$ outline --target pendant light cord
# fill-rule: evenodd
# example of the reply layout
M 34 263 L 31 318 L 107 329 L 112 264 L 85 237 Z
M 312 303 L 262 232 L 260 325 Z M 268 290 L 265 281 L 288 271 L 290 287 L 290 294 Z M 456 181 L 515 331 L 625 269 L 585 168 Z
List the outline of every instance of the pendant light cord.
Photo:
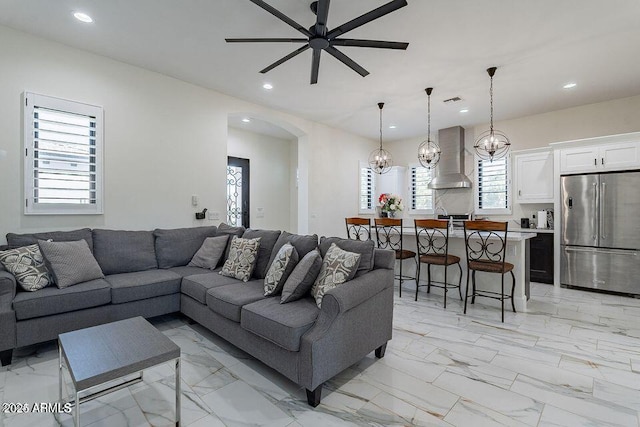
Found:
M 430 93 L 428 96 L 428 136 L 427 141 L 431 141 L 430 136 L 430 118 L 431 114 L 430 101 Z
M 383 133 L 382 126 L 382 107 L 380 107 L 380 150 L 382 150 Z
M 490 135 L 494 135 L 493 117 L 494 113 L 493 112 L 493 77 L 491 74 L 490 79 Z

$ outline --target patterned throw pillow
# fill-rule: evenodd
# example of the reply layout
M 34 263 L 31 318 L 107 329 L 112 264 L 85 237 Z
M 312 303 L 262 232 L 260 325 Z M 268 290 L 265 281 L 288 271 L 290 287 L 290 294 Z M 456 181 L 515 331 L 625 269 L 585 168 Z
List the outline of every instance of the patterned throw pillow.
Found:
M 52 283 L 52 280 L 45 265 L 43 257 L 38 244 L 33 244 L 28 246 L 7 250 L 0 252 L 0 261 L 7 270 L 15 276 L 16 280 L 24 290 L 33 292 L 43 288 Z
M 223 266 L 219 274 L 231 277 L 247 282 L 250 278 L 255 267 L 261 238 L 247 239 L 241 238 L 234 236 L 231 243 L 228 257 Z
M 352 279 L 356 272 L 360 261 L 361 255 L 352 252 L 348 252 L 341 249 L 333 242 L 325 255 L 322 263 L 320 271 L 312 289 L 312 294 L 316 301 L 317 306 L 321 308 L 322 300 L 326 292 Z
M 285 282 L 293 270 L 299 259 L 297 251 L 293 245 L 287 243 L 280 248 L 272 262 L 265 276 L 264 285 L 265 296 L 276 295 L 280 293 L 283 287 Z

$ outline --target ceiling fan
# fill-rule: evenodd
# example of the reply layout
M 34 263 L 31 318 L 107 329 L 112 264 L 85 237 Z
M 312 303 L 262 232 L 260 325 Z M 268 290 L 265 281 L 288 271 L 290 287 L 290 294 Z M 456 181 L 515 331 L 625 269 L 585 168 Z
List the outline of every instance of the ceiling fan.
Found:
M 288 17 L 262 0 L 249 0 L 303 34 L 307 38 L 228 38 L 224 40 L 229 43 L 254 43 L 258 42 L 293 43 L 305 43 L 304 45 L 260 71 L 260 73 L 266 73 L 303 52 L 311 48 L 313 52 L 310 84 L 317 84 L 321 54 L 323 50 L 337 59 L 362 76 L 364 77 L 370 73 L 335 47 L 338 46 L 346 46 L 406 50 L 409 43 L 372 40 L 351 39 L 338 37 L 352 30 L 388 14 L 408 4 L 406 0 L 394 0 L 330 30 L 326 27 L 329 10 L 330 0 L 320 0 L 312 2 L 310 6 L 316 17 L 316 23 L 308 29 Z

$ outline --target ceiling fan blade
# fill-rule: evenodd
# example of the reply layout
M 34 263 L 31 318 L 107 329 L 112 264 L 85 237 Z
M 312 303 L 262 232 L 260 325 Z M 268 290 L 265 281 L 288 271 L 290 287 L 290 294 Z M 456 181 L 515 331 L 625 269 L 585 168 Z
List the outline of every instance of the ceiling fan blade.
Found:
M 320 61 L 321 54 L 322 50 L 320 49 L 314 49 L 313 52 L 310 83 L 312 84 L 316 84 L 318 80 Z
M 250 43 L 273 42 L 281 42 L 302 43 L 308 43 L 308 39 L 300 38 L 226 38 L 225 41 L 229 43 Z
M 386 4 L 365 14 L 335 28 L 326 35 L 330 39 L 337 37 L 347 32 L 359 27 L 383 16 L 405 6 L 408 4 L 406 0 L 394 0 Z
M 271 70 L 294 57 L 310 48 L 309 44 L 306 45 L 301 47 L 293 52 L 289 54 L 277 61 L 260 71 L 260 73 L 266 73 Z
M 312 36 L 311 32 L 298 23 L 293 20 L 282 13 L 265 2 L 261 0 L 250 0 L 250 1 L 281 20 L 297 30 L 303 34 L 308 37 Z
M 334 39 L 330 41 L 330 45 L 335 46 L 344 46 L 363 47 L 374 48 L 395 49 L 406 50 L 409 44 L 404 42 L 397 42 L 385 41 L 371 40 L 349 39 Z
M 353 70 L 359 74 L 363 77 L 368 76 L 369 72 L 347 56 L 335 48 L 330 46 L 325 49 L 326 52 L 330 54 Z
M 326 34 L 330 0 L 318 0 L 316 13 L 317 17 L 315 26 L 315 30 L 316 36 L 323 36 Z

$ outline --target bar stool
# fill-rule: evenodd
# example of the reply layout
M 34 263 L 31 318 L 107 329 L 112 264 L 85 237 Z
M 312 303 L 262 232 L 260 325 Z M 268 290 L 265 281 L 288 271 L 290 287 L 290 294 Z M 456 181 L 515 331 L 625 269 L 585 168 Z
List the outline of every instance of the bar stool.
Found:
M 403 265 L 403 261 L 407 259 L 413 258 L 416 263 L 416 272 L 418 268 L 418 264 L 416 260 L 416 252 L 404 249 L 403 246 L 402 219 L 386 218 L 375 218 L 374 221 L 378 248 L 383 249 L 390 249 L 395 251 L 395 256 L 396 260 L 400 260 L 399 274 L 394 277 L 399 280 L 399 296 L 401 298 L 402 282 L 407 279 L 416 280 L 416 277 L 407 276 L 402 274 Z
M 480 221 L 465 221 L 464 224 L 467 261 L 467 287 L 465 297 L 464 313 L 466 314 L 467 302 L 469 295 L 469 279 L 471 275 L 473 290 L 471 304 L 474 304 L 476 296 L 498 299 L 501 303 L 502 322 L 504 323 L 504 299 L 511 299 L 512 308 L 514 313 L 516 312 L 513 295 L 515 288 L 515 276 L 513 272 L 514 265 L 505 261 L 506 253 L 508 222 Z M 501 274 L 501 292 L 496 292 L 476 289 L 475 275 L 477 271 Z M 504 275 L 508 272 L 512 277 L 512 286 L 511 295 L 504 295 Z
M 460 263 L 460 257 L 449 254 L 448 247 L 449 232 L 448 227 L 448 221 L 444 220 L 427 219 L 419 220 L 414 220 L 416 240 L 416 245 L 418 252 L 418 268 L 417 273 L 415 302 L 418 298 L 418 288 L 421 286 L 427 286 L 427 294 L 432 286 L 444 289 L 444 308 L 446 309 L 448 289 L 453 289 L 457 288 L 462 302 L 461 282 L 463 272 Z M 447 271 L 449 266 L 457 263 L 460 273 L 458 284 L 452 284 L 447 282 Z M 435 265 L 444 266 L 444 282 L 431 282 L 431 265 Z M 420 273 L 422 264 L 426 264 L 428 277 L 427 285 L 419 285 Z
M 353 217 L 345 218 L 347 233 L 347 238 L 354 240 L 371 240 L 371 224 L 369 218 Z

